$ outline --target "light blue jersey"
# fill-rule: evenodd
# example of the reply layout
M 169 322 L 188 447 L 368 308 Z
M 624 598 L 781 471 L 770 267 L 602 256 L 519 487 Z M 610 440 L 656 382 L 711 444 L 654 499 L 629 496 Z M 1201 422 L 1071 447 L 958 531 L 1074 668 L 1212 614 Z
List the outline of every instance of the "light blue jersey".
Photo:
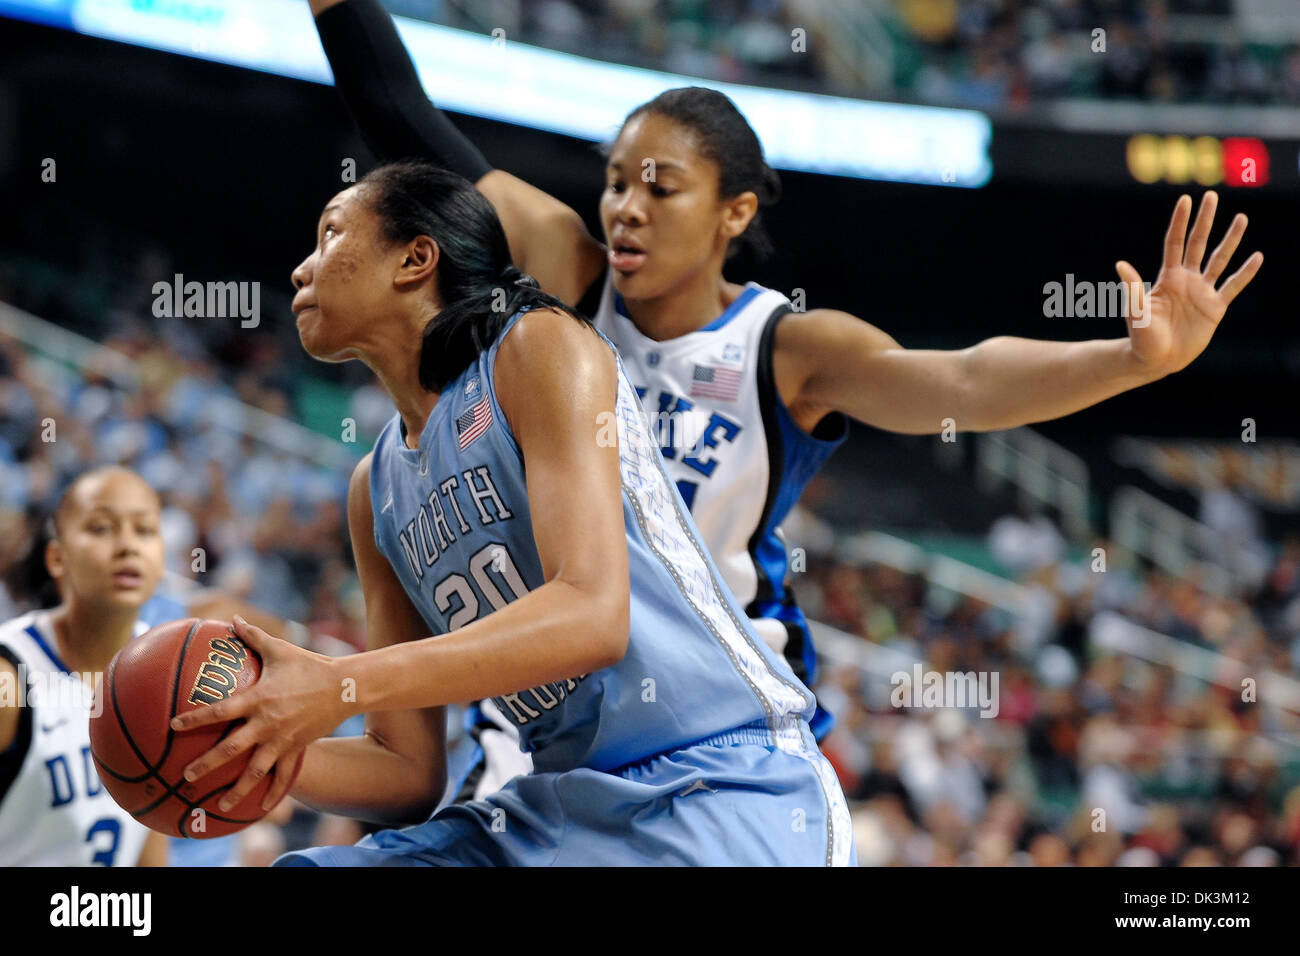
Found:
M 807 726 L 814 700 L 783 659 L 760 640 L 699 542 L 699 534 L 650 436 L 640 404 L 619 362 L 616 410 L 610 421 L 593 423 L 593 440 L 618 440 L 630 575 L 630 631 L 626 654 L 614 667 L 494 698 L 497 709 L 514 722 L 537 772 L 515 779 L 486 800 L 445 808 L 422 826 L 377 834 L 353 848 L 309 850 L 283 862 L 553 863 L 557 862 L 848 863 L 852 854 L 849 817 L 841 788 Z M 433 633 L 447 633 L 478 619 L 546 583 L 533 537 L 523 458 L 495 396 L 493 372 L 500 343 L 519 320 L 517 313 L 487 350 L 442 392 L 413 450 L 405 445 L 400 415 L 389 422 L 373 448 L 370 485 L 376 543 Z
M 782 653 L 799 679 L 812 688 L 817 682 L 817 657 L 807 622 L 790 591 L 787 546 L 780 528 L 809 481 L 849 433 L 846 416 L 832 411 L 808 434 L 795 421 L 776 386 L 773 369 L 777 325 L 792 311 L 792 302 L 780 292 L 751 282 L 719 316 L 705 326 L 667 340 L 645 336 L 630 316 L 608 270 L 594 318 L 594 325 L 614 343 L 646 410 L 669 476 L 674 480 L 720 573 L 766 643 Z M 810 722 L 819 741 L 830 731 L 834 719 L 820 707 Z

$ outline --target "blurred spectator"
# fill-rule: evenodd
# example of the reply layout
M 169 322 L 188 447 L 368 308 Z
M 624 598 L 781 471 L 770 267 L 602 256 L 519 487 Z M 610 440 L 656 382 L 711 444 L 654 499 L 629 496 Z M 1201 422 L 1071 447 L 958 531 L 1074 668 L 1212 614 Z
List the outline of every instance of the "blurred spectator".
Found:
M 510 39 L 587 56 L 722 81 L 815 88 L 826 92 L 1016 111 L 1036 102 L 1074 96 L 1170 101 L 1300 103 L 1300 47 L 1287 40 L 1300 26 L 1242 44 L 1238 11 L 1228 4 L 1207 8 L 1184 20 L 1185 7 L 1171 13 L 1166 2 L 1118 3 L 1093 0 L 866 0 L 855 3 L 822 3 L 815 0 L 674 0 L 544 0 L 526 4 L 505 0 L 476 5 L 385 0 L 390 11 L 480 32 L 501 27 Z M 882 41 L 888 44 L 892 71 L 876 68 Z M 804 30 L 805 46 L 798 52 L 792 42 L 795 29 Z M 1300 20 L 1300 9 L 1283 11 L 1277 14 Z
M 1053 522 L 1044 513 L 1023 509 L 1018 515 L 1006 515 L 994 522 L 988 533 L 989 548 L 994 558 L 1017 575 L 1056 563 L 1064 555 L 1065 541 Z
M 274 860 L 286 850 L 285 841 L 278 827 L 261 821 L 238 834 L 238 865 L 242 867 L 269 867 Z
M 938 585 L 921 571 L 839 557 L 845 528 L 826 520 L 844 494 L 824 472 L 784 526 L 795 590 L 808 614 L 851 635 L 880 674 L 858 660 L 825 660 L 818 692 L 838 722 L 824 746 L 850 798 L 861 861 L 882 865 L 1292 865 L 1300 863 L 1300 760 L 1293 742 L 1300 726 L 1294 709 L 1243 699 L 1237 673 L 1293 681 L 1300 672 L 1300 535 L 1273 542 L 1260 506 L 1293 507 L 1283 454 L 1276 469 L 1244 468 L 1231 456 L 1208 457 L 1224 476 L 1221 488 L 1207 482 L 1198 454 L 1166 448 L 1158 460 L 1171 480 L 1202 491 L 1202 515 L 1220 552 L 1231 541 L 1255 557 L 1258 585 L 1215 590 L 1203 564 L 1178 577 L 1142 566 L 1105 540 L 1069 543 L 1049 514 L 1024 511 L 993 520 L 984 541 L 986 556 L 1009 571 L 1027 598 L 1014 612 Z M 0 564 L 21 551 L 69 478 L 92 465 L 116 460 L 141 470 L 162 494 L 169 570 L 202 583 L 219 584 L 279 614 L 309 623 L 323 652 L 347 654 L 364 642 L 364 611 L 348 544 L 345 505 L 350 466 L 393 411 L 373 387 L 351 390 L 336 406 L 357 422 L 357 439 L 336 462 L 324 466 L 254 427 L 253 405 L 275 417 L 295 408 L 296 384 L 280 345 L 245 343 L 237 354 L 216 350 L 191 328 L 129 311 L 140 295 L 123 292 L 120 323 L 78 373 L 0 335 Z M 898 660 L 922 660 L 929 669 L 998 675 L 998 715 L 988 720 L 960 710 L 894 709 L 887 678 Z M 257 866 L 309 841 L 354 842 L 363 830 L 288 802 L 238 839 L 240 861 Z M 1093 645 L 1091 626 L 1101 612 L 1117 614 L 1176 642 L 1170 658 L 1122 655 Z M 937 48 L 956 47 L 981 31 L 997 33 L 1001 51 L 985 54 L 994 72 L 1010 77 L 1007 50 L 1016 37 L 992 2 L 971 4 Z M 690 31 L 717 32 L 721 5 L 683 4 Z M 735 3 L 734 22 L 780 16 L 780 3 Z M 1085 1 L 1050 4 L 1053 25 L 1091 16 Z M 546 16 L 590 15 L 592 3 L 557 4 Z M 48 314 L 76 315 L 73 306 L 47 294 Z M 617 14 L 635 21 L 649 7 L 628 1 Z M 1106 573 L 1092 567 L 1093 546 L 1107 553 Z M 1106 810 L 1106 831 L 1092 830 L 1097 808 Z M 0 614 L 21 610 L 0 592 Z M 47 420 L 57 427 L 57 440 L 44 440 Z M 1035 37 L 1056 44 L 1039 26 Z

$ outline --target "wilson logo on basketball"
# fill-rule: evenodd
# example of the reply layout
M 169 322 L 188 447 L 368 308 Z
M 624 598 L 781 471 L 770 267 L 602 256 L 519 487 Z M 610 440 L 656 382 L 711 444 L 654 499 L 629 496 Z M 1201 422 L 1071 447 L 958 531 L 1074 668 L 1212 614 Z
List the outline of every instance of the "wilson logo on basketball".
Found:
M 213 638 L 209 640 L 210 652 L 207 659 L 199 668 L 196 679 L 188 699 L 190 703 L 211 705 L 230 696 L 236 685 L 236 674 L 242 670 L 248 651 L 241 641 L 232 637 L 228 639 Z

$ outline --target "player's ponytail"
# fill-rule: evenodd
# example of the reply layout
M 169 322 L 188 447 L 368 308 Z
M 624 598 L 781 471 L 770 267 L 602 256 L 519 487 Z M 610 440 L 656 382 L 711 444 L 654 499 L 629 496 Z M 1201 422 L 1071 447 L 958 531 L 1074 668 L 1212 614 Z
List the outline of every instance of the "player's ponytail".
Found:
M 760 211 L 756 213 L 744 233 L 732 240 L 727 252 L 728 259 L 745 248 L 760 260 L 772 255 L 773 247 L 762 221 L 762 209 L 778 201 L 782 192 L 780 176 L 765 161 L 761 144 L 752 128 L 730 98 L 718 91 L 702 87 L 682 87 L 668 90 L 636 108 L 627 116 L 624 125 L 641 114 L 651 113 L 663 116 L 680 124 L 690 132 L 700 153 L 719 168 L 719 197 L 729 199 L 751 190 L 757 197 Z
M 48 518 L 39 522 L 35 533 L 31 535 L 26 549 L 3 570 L 4 585 L 12 601 L 24 609 L 49 608 L 59 604 L 60 596 L 57 584 L 49 573 L 45 559 L 47 547 L 52 538 L 53 518 Z
M 424 234 L 437 241 L 440 251 L 437 269 L 438 295 L 444 307 L 425 327 L 419 369 L 421 386 L 439 392 L 491 345 L 509 319 L 521 309 L 547 306 L 561 309 L 586 322 L 561 301 L 541 291 L 535 279 L 522 273 L 513 263 L 503 227 L 490 203 L 467 179 L 428 163 L 406 161 L 381 165 L 363 178 L 363 199 L 378 215 L 382 237 L 391 242 L 402 243 Z

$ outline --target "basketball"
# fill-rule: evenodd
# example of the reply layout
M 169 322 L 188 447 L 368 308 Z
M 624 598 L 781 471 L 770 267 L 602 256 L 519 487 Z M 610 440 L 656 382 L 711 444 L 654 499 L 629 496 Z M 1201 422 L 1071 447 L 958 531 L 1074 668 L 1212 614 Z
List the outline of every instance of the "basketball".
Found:
M 144 825 L 168 835 L 202 839 L 228 835 L 260 820 L 265 814 L 260 805 L 274 781 L 270 774 L 228 813 L 217 811 L 217 802 L 237 781 L 252 757 L 250 752 L 190 784 L 182 778 L 185 768 L 232 732 L 242 721 L 215 724 L 180 733 L 170 729 L 171 717 L 224 699 L 257 682 L 261 671 L 261 658 L 234 635 L 227 623 L 189 618 L 166 623 L 133 640 L 114 657 L 98 690 L 89 726 L 92 755 L 102 783 L 118 804 Z
M 376 868 L 944 868 L 961 889 L 887 879 L 888 921 L 826 896 L 822 923 L 908 939 L 967 928 L 952 902 L 1010 935 L 1043 918 L 1042 941 L 1136 927 L 1260 929 L 1289 895 L 1255 888 L 1257 868 L 1300 867 L 1300 422 L 1300 322 L 1292 321 L 1300 218 L 1300 0 L 277 0 L 174 3 L 0 0 L 0 850 L 0 868 L 42 868 L 0 889 L 0 921 L 191 940 L 229 914 L 302 948 L 352 932 L 394 949 L 399 925 L 453 945 L 432 915 L 449 905 L 472 946 L 492 946 L 513 929 L 498 913 L 554 910 L 533 879 L 456 894 L 448 877 L 370 877 Z M 587 933 L 636 925 L 614 907 L 567 907 Z M 744 877 L 709 881 L 711 912 L 750 890 Z M 1030 870 L 1111 870 L 1081 888 Z M 847 900 L 867 898 L 876 877 L 844 875 Z M 742 925 L 714 919 L 736 948 Z M 229 868 L 275 870 L 237 882 Z

